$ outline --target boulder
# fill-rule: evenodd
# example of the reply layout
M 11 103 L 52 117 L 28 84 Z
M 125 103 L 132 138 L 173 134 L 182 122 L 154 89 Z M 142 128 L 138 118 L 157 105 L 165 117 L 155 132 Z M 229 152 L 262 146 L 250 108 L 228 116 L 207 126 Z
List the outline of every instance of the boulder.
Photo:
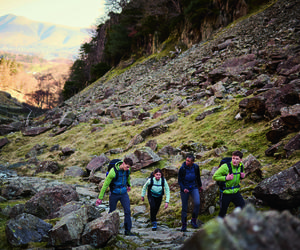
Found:
M 35 157 L 44 153 L 44 149 L 48 147 L 47 145 L 41 145 L 37 144 L 32 148 L 31 148 L 29 152 L 25 155 L 25 158 L 31 158 Z
M 76 209 L 76 205 L 71 207 L 76 210 L 69 213 L 64 216 L 56 224 L 49 232 L 49 245 L 57 247 L 77 246 L 81 245 L 81 236 L 83 231 L 85 227 L 89 221 L 93 221 L 101 215 L 94 206 L 88 205 L 84 205 L 77 209 Z
M 92 221 L 87 224 L 86 225 L 82 234 L 82 243 L 85 244 L 89 244 L 97 248 L 99 248 L 104 247 L 111 237 L 117 235 L 119 231 L 119 226 L 120 222 L 119 213 L 116 211 L 113 212 L 108 214 L 103 212 L 102 217 L 96 219 Z
M 47 237 L 48 232 L 52 227 L 52 225 L 31 214 L 22 213 L 15 218 L 8 221 L 5 230 L 6 236 L 8 241 L 12 246 L 17 247 L 27 246 L 26 245 L 31 242 L 40 242 L 45 241 L 46 235 Z
M 131 169 L 133 171 L 137 171 L 141 169 L 159 161 L 160 161 L 161 158 L 154 152 L 149 147 L 145 147 L 135 150 L 133 154 L 127 156 L 133 160 L 133 165 Z
M 297 131 L 300 129 L 300 105 L 299 103 L 289 107 L 284 107 L 280 110 L 281 114 L 281 118 L 284 124 L 285 125 L 292 130 Z
M 9 217 L 10 218 L 14 218 L 23 213 L 24 213 L 24 211 L 25 205 L 23 204 L 16 204 L 16 205 L 12 207 L 8 206 L 7 206 L 3 209 L 2 209 L 1 213 Z
M 177 179 L 179 170 L 177 167 L 170 166 L 168 166 L 161 169 L 161 170 L 163 174 L 163 176 L 167 179 L 171 179 L 169 178 L 176 177 Z
M 166 146 L 165 146 L 159 150 L 157 154 L 160 156 L 164 156 L 177 155 L 179 152 L 179 150 L 172 147 L 173 146 L 168 145 Z
M 109 158 L 107 158 L 105 154 L 101 154 L 100 156 L 95 157 L 90 161 L 86 167 L 86 169 L 88 173 L 93 172 L 95 172 L 101 170 L 101 169 L 104 165 L 110 161 Z
M 35 173 L 46 172 L 54 173 L 58 171 L 59 169 L 58 163 L 55 161 L 43 161 L 41 162 L 40 162 L 36 171 L 35 172 Z
M 300 220 L 292 215 L 287 211 L 281 213 L 277 211 L 270 211 L 262 212 L 256 211 L 252 204 L 248 204 L 243 210 L 236 208 L 232 214 L 226 216 L 224 219 L 219 218 L 212 220 L 206 224 L 184 243 L 181 249 L 198 250 L 210 249 L 221 250 L 253 249 L 267 250 L 271 249 L 278 250 L 284 249 L 295 250 L 299 248 L 300 240 L 299 236 Z
M 200 209 L 199 213 L 201 214 L 207 212 L 210 206 L 215 206 L 216 199 L 219 194 L 219 188 L 215 181 L 212 178 L 213 174 L 214 174 L 218 167 L 214 167 L 211 171 L 203 170 L 201 174 L 201 179 L 203 191 L 201 192 L 200 193 L 200 201 L 201 199 L 200 205 Z
M 33 127 L 31 128 L 25 128 L 22 132 L 23 135 L 26 136 L 35 136 L 43 133 L 51 129 L 51 127 Z
M 58 186 L 47 188 L 35 194 L 30 200 L 25 203 L 25 212 L 36 216 L 42 219 L 50 218 L 54 218 L 53 214 L 63 205 L 71 201 L 78 201 L 79 199 L 78 193 L 69 185 L 58 185 Z
M 253 191 L 253 195 L 258 199 L 262 200 L 264 203 L 273 208 L 281 209 L 285 209 L 294 208 L 300 206 L 300 161 L 291 167 L 272 176 L 266 179 L 261 182 L 255 187 Z
M 5 145 L 9 143 L 9 140 L 5 137 L 6 138 L 1 138 L 0 141 L 0 149 L 5 146 Z
M 80 167 L 78 166 L 70 166 L 72 167 L 67 167 L 64 173 L 64 176 L 81 177 L 82 177 L 86 175 L 85 171 Z
M 262 173 L 261 169 L 262 167 L 259 161 L 251 154 L 244 159 L 243 160 L 244 168 L 244 172 L 246 176 L 253 173 L 260 178 L 262 178 Z
M 67 127 L 71 125 L 74 121 L 76 117 L 76 115 L 74 113 L 70 112 L 66 112 L 62 117 L 60 120 L 58 125 L 60 126 L 58 127 L 65 127 L 65 126 Z
M 290 140 L 289 141 L 284 147 L 284 149 L 286 152 L 286 156 L 287 158 L 295 151 L 300 149 L 300 133 L 299 133 Z
M 155 140 L 150 140 L 144 145 L 151 148 L 151 150 L 156 151 L 157 147 L 157 141 Z
M 1 196 L 9 200 L 22 199 L 26 198 L 31 197 L 37 193 L 37 191 L 31 184 L 27 183 L 23 183 L 22 181 L 16 180 L 14 181 L 10 181 L 1 188 Z

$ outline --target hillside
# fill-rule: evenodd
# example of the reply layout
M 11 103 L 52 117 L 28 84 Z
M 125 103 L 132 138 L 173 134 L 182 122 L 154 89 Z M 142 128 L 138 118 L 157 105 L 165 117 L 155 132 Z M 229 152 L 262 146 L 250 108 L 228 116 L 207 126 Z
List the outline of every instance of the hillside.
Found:
M 74 56 L 77 54 L 81 44 L 89 38 L 88 31 L 83 29 L 41 22 L 33 21 L 24 17 L 9 14 L 4 16 L 0 17 L 0 50 L 8 52 L 23 54 L 39 55 L 41 57 L 46 59 L 63 58 L 74 59 Z
M 15 54 L 0 51 L 0 69 L 1 73 L 0 78 L 0 90 L 8 93 L 22 103 L 44 109 L 48 109 L 57 106 L 61 101 L 62 97 L 61 92 L 67 78 L 68 78 L 72 61 L 67 59 L 57 58 L 56 60 L 48 61 L 35 56 Z
M 85 203 L 94 204 L 102 180 L 106 170 L 104 160 L 129 156 L 134 159 L 132 178 L 133 188 L 130 194 L 132 210 L 145 206 L 140 199 L 141 186 L 154 168 L 166 168 L 174 174 L 167 177 L 171 190 L 169 209 L 160 211 L 159 218 L 166 230 L 175 233 L 180 224 L 180 197 L 176 174 L 187 153 L 193 153 L 200 167 L 204 188 L 200 219 L 208 226 L 218 212 L 217 189 L 213 189 L 210 175 L 222 157 L 229 156 L 235 150 L 241 150 L 244 154 L 245 166 L 248 161 L 246 179 L 242 181 L 242 194 L 247 203 L 252 204 L 259 210 L 287 210 L 295 216 L 294 223 L 299 222 L 299 171 L 300 151 L 299 138 L 300 48 L 300 1 L 279 0 L 268 4 L 255 13 L 244 17 L 216 32 L 209 38 L 176 55 L 167 50 L 138 61 L 127 67 L 125 62 L 117 67 L 73 97 L 36 119 L 32 120 L 30 125 L 17 132 L 4 135 L 0 138 L 8 141 L 1 149 L 0 165 L 8 169 L 13 169 L 24 178 L 25 184 L 32 183 L 32 178 L 26 182 L 26 177 L 45 179 L 64 182 L 89 189 L 95 196 L 88 194 Z M 117 242 L 124 242 L 123 248 L 136 249 L 141 245 L 150 250 L 153 245 L 158 248 L 173 249 L 181 246 L 185 238 L 181 235 L 176 239 L 164 239 L 157 245 L 159 234 L 150 239 L 144 236 L 149 228 L 142 227 L 147 223 L 145 212 L 135 212 L 135 231 L 142 232 L 138 240 L 123 239 L 118 238 Z M 219 244 L 218 238 L 224 231 L 224 223 L 220 223 L 220 230 L 210 231 L 203 242 L 213 244 L 202 249 L 233 249 L 231 244 Z M 275 180 L 267 183 L 270 193 L 262 197 L 255 196 L 256 187 L 273 175 Z M 278 180 L 287 174 L 276 175 L 293 167 L 295 183 L 286 182 L 277 184 Z M 41 162 L 56 162 L 60 169 L 55 172 L 41 171 Z M 254 249 L 260 242 L 256 241 L 248 248 L 240 243 L 241 239 L 235 237 L 236 249 Z M 86 174 L 75 176 L 66 176 L 67 170 L 78 167 Z M 93 165 L 95 172 L 87 165 L 98 156 L 101 160 L 97 164 Z M 237 219 L 229 223 L 229 229 L 236 230 Z M 270 226 L 274 213 L 270 215 L 269 219 L 266 223 Z M 264 236 L 266 232 L 260 229 L 257 234 Z M 279 236 L 283 227 L 276 227 Z M 213 212 L 208 211 L 213 206 Z M 244 237 L 250 232 L 246 231 Z

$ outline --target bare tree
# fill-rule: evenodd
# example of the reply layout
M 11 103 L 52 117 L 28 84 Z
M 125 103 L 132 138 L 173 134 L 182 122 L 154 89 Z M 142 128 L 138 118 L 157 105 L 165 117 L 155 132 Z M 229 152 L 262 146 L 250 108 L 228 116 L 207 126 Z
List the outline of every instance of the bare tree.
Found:
M 107 6 L 108 10 L 108 12 L 113 12 L 120 13 L 126 6 L 130 1 L 131 0 L 105 0 L 105 5 Z

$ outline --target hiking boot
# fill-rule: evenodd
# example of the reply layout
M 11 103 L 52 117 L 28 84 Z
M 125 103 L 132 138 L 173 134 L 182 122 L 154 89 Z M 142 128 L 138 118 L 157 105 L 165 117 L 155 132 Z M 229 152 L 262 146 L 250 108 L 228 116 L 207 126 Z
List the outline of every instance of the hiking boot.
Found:
M 182 227 L 180 231 L 182 232 L 186 232 L 187 230 L 187 224 L 186 223 L 182 223 Z
M 130 231 L 125 231 L 125 235 L 128 236 L 137 236 L 135 234 Z
M 152 231 L 156 231 L 157 229 L 157 223 L 158 222 L 154 221 L 152 223 Z
M 196 229 L 196 228 L 200 228 L 199 227 L 197 223 L 197 219 L 196 218 L 192 218 L 191 221 L 191 223 L 192 227 Z

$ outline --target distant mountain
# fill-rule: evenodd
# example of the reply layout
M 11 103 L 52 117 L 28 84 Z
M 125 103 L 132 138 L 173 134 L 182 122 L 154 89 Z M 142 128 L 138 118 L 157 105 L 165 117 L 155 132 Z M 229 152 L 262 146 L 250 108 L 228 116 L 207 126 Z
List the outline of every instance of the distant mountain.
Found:
M 10 14 L 0 17 L 0 50 L 14 53 L 29 54 L 33 54 L 38 55 L 46 59 L 63 58 L 73 59 L 78 54 L 78 50 L 83 43 L 89 38 L 88 30 L 80 28 L 66 26 L 34 21 L 23 17 Z

